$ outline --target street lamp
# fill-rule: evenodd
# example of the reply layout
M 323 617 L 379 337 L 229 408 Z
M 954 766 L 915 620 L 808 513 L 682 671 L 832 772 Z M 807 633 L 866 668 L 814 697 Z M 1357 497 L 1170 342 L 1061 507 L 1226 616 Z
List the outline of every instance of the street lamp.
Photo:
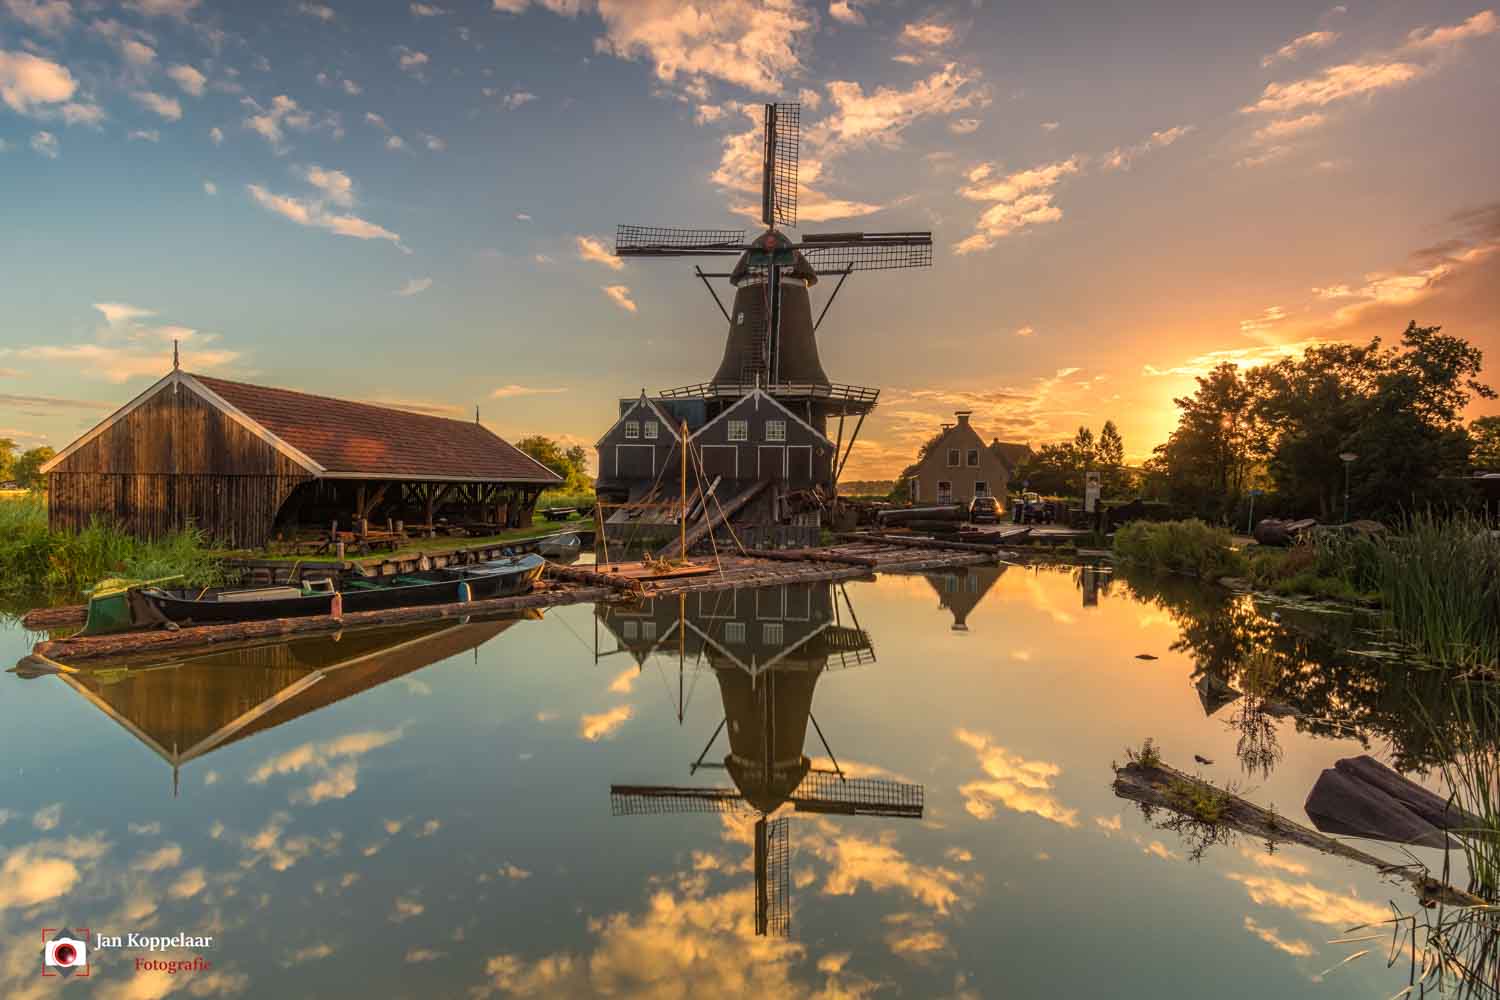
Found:
M 1349 520 L 1350 466 L 1359 457 L 1355 453 L 1346 451 L 1338 455 L 1344 466 L 1344 513 L 1343 522 L 1347 524 Z

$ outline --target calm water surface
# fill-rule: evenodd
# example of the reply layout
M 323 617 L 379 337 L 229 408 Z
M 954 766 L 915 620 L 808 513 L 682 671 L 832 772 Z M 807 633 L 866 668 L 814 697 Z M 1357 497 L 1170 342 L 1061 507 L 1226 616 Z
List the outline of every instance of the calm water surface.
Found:
M 168 954 L 209 958 L 211 972 L 137 974 L 132 950 L 95 951 L 91 979 L 67 985 L 68 995 L 346 997 L 589 996 L 1388 997 L 1407 983 L 1378 953 L 1323 975 L 1355 949 L 1327 941 L 1412 899 L 1369 870 L 1309 852 L 1241 839 L 1203 852 L 1111 793 L 1111 762 L 1152 736 L 1168 762 L 1226 783 L 1304 823 L 1302 803 L 1321 769 L 1363 749 L 1410 770 L 1430 752 L 1403 707 L 1407 680 L 1291 635 L 1244 602 L 1114 580 L 1089 570 L 1002 568 L 664 599 L 640 609 L 565 607 L 533 620 L 425 626 L 75 676 L 0 677 L 0 995 L 52 996 L 59 983 L 40 978 L 41 928 L 77 924 L 98 933 L 213 934 L 214 946 Z M 1252 696 L 1217 705 L 1205 672 L 1301 713 L 1276 719 Z M 1319 625 L 1331 649 L 1361 643 L 1354 622 L 1331 618 Z M 5 632 L 7 662 L 23 656 L 32 637 Z

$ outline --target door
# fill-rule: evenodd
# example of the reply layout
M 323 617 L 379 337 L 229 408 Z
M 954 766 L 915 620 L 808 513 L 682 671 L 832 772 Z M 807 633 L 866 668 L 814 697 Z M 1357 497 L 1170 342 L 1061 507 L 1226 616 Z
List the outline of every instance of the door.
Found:
M 786 447 L 760 445 L 757 451 L 758 474 L 760 478 L 769 478 L 775 481 L 780 481 L 786 478 L 787 451 Z
M 738 457 L 739 449 L 734 445 L 703 445 L 700 449 L 704 473 L 710 483 L 716 477 L 722 477 L 725 481 L 739 479 Z
M 625 479 L 651 478 L 655 476 L 655 445 L 644 444 L 636 445 L 621 444 L 616 446 L 616 477 Z
M 813 481 L 813 450 L 811 445 L 804 446 L 788 446 L 786 450 L 787 454 L 786 460 L 787 464 L 786 475 L 788 482 L 796 486 L 810 486 Z

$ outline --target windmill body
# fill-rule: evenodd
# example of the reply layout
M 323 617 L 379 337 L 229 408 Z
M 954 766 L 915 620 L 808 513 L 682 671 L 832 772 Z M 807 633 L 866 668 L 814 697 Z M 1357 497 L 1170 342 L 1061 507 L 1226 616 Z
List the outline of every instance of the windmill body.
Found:
M 734 258 L 730 271 L 693 270 L 708 289 L 727 328 L 720 364 L 710 380 L 621 400 L 619 421 L 596 443 L 599 453 L 597 492 L 607 502 L 626 504 L 664 499 L 683 450 L 678 440 L 686 427 L 688 461 L 696 473 L 723 482 L 721 497 L 764 482 L 765 487 L 734 519 L 739 523 L 766 524 L 795 522 L 815 531 L 828 511 L 841 472 L 866 417 L 878 401 L 879 389 L 833 382 L 822 364 L 817 333 L 846 280 L 855 272 L 930 266 L 931 232 L 790 234 L 797 222 L 800 105 L 769 103 L 766 107 L 761 209 L 764 231 L 747 241 L 744 230 L 685 229 L 623 225 L 617 229 L 615 253 L 622 257 Z M 726 280 L 734 291 L 727 307 L 715 284 Z M 830 288 L 820 306 L 814 303 L 812 289 L 821 283 Z M 647 437 L 647 423 L 659 425 L 654 437 Z

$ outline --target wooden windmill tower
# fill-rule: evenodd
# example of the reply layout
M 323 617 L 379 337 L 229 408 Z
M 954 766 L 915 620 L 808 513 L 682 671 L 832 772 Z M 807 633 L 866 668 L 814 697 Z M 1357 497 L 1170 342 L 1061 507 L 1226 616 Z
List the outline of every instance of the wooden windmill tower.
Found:
M 766 392 L 825 435 L 830 417 L 839 417 L 838 443 L 844 442 L 844 417 L 858 418 L 846 448 L 838 448 L 833 476 L 835 483 L 865 416 L 875 405 L 879 390 L 831 382 L 821 363 L 815 335 L 845 280 L 852 272 L 927 267 L 933 261 L 931 232 L 842 233 L 804 234 L 796 241 L 784 231 L 797 226 L 800 104 L 766 104 L 760 219 L 767 229 L 747 242 L 745 230 L 667 228 L 623 225 L 617 228 L 615 254 L 624 257 L 738 257 L 729 272 L 708 272 L 695 268 L 730 327 L 719 369 L 709 382 L 662 391 L 661 398 L 701 398 L 709 401 L 709 416 L 757 388 Z M 815 320 L 809 290 L 825 276 L 839 279 Z M 735 290 L 731 308 L 726 308 L 711 280 L 727 278 Z

